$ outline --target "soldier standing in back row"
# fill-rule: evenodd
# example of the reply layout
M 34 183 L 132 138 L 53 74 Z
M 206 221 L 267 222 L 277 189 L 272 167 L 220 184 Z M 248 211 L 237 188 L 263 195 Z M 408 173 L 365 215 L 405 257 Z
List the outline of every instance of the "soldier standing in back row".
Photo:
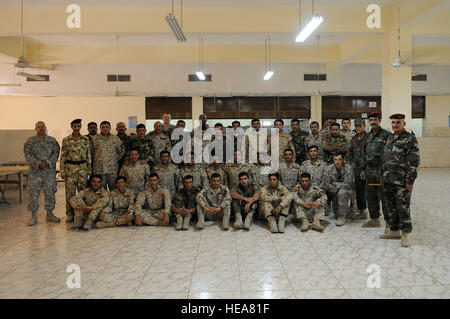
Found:
M 169 151 L 163 150 L 160 154 L 160 159 L 161 165 L 156 166 L 153 171 L 153 172 L 158 174 L 159 179 L 159 183 L 164 186 L 168 189 L 171 195 L 171 199 L 173 199 L 176 193 L 178 180 L 179 176 L 179 169 L 176 165 L 171 163 Z
M 67 216 L 66 223 L 73 222 L 74 220 L 74 212 L 73 208 L 70 204 L 70 200 L 76 193 L 76 191 L 83 191 L 87 186 L 87 181 L 88 177 L 91 173 L 91 165 L 92 161 L 91 156 L 91 152 L 89 138 L 80 134 L 81 126 L 81 119 L 76 119 L 71 122 L 71 126 L 73 133 L 63 139 L 60 163 L 60 168 L 61 176 L 65 181 L 66 205 L 66 214 Z
M 164 150 L 168 151 L 170 152 L 172 148 L 171 141 L 170 143 L 170 138 L 166 135 L 162 133 L 162 126 L 161 122 L 157 121 L 154 125 L 154 131 L 150 132 L 147 136 L 153 142 L 155 149 L 155 166 L 160 165 L 161 163 L 159 156 L 160 152 Z
M 335 152 L 339 152 L 343 153 L 344 159 L 347 152 L 348 152 L 348 148 L 349 144 L 346 138 L 340 132 L 340 126 L 337 122 L 330 125 L 329 131 L 330 129 L 330 134 L 325 136 L 322 141 L 322 145 L 324 152 L 324 160 L 328 165 L 333 164 L 333 155 Z
M 408 238 L 408 234 L 412 232 L 412 227 L 410 215 L 410 201 L 414 182 L 417 177 L 417 171 L 420 164 L 420 159 L 418 143 L 414 133 L 410 133 L 405 130 L 405 114 L 394 114 L 390 116 L 392 127 L 394 134 L 389 136 L 383 151 L 382 180 L 385 203 L 389 220 L 390 232 L 379 236 L 383 239 L 399 239 L 401 230 L 401 243 L 402 247 L 408 247 L 411 245 Z
M 102 187 L 106 188 L 107 184 L 110 191 L 114 189 L 116 180 L 119 170 L 119 160 L 123 157 L 125 150 L 123 143 L 118 137 L 110 133 L 111 127 L 110 123 L 107 121 L 103 121 L 100 125 L 101 134 L 92 138 L 92 143 L 94 151 L 93 155 L 94 159 L 93 174 L 97 174 L 102 175 Z
M 194 163 L 194 157 L 193 153 L 186 153 L 184 163 L 182 167 L 179 171 L 179 176 L 177 184 L 177 189 L 179 190 L 183 188 L 183 178 L 188 175 L 193 176 L 193 187 L 199 190 L 208 185 L 208 178 L 206 173 L 202 166 Z
M 381 169 L 383 158 L 383 149 L 391 133 L 380 127 L 381 115 L 379 112 L 371 112 L 368 116 L 371 129 L 366 138 L 366 144 L 364 154 L 364 160 L 363 169 L 361 173 L 361 179 L 365 180 L 366 186 L 366 194 L 367 204 L 370 216 L 370 220 L 363 225 L 364 228 L 371 227 L 382 227 L 379 220 L 380 214 L 380 201 L 386 225 L 385 233 L 389 232 L 389 226 L 387 213 L 383 197 L 381 183 Z
M 53 222 L 60 222 L 60 219 L 56 217 L 53 213 L 55 206 L 55 193 L 57 192 L 56 177 L 56 164 L 60 151 L 60 147 L 55 138 L 47 135 L 45 123 L 39 120 L 35 125 L 36 136 L 28 138 L 24 146 L 24 155 L 30 167 L 28 191 L 30 196 L 28 206 L 28 210 L 33 213 L 28 225 L 33 227 L 37 222 L 37 213 L 39 209 L 39 196 L 42 188 L 44 189 L 45 199 L 45 208 L 47 212 L 46 220 Z
M 133 149 L 138 149 L 140 155 L 139 160 L 144 164 L 148 164 L 150 171 L 154 167 L 155 157 L 155 148 L 154 144 L 152 140 L 146 136 L 146 128 L 144 124 L 138 124 L 136 127 L 136 131 L 137 135 L 132 137 L 126 146 L 126 153 L 124 163 L 125 166 L 129 165 L 129 152 Z
M 306 157 L 306 153 L 305 140 L 306 138 L 309 134 L 305 132 L 300 129 L 300 121 L 297 119 L 293 119 L 291 120 L 291 124 L 292 132 L 289 134 L 291 135 L 295 150 L 295 162 L 300 165 L 305 161 Z

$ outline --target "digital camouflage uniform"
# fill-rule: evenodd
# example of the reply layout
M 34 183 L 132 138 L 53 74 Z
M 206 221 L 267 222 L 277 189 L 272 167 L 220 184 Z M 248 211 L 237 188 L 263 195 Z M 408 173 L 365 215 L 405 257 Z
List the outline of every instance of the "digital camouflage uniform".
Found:
M 172 145 L 170 140 L 168 136 L 162 133 L 158 134 L 157 135 L 154 131 L 147 134 L 147 135 L 150 140 L 152 140 L 153 144 L 155 148 L 155 159 L 154 166 L 156 166 L 161 165 L 160 156 L 160 152 L 164 150 L 171 152 L 172 148 Z
M 107 190 L 101 187 L 96 191 L 95 191 L 90 187 L 89 187 L 79 192 L 70 199 L 70 205 L 74 208 L 75 220 L 75 224 L 81 225 L 84 220 L 90 219 L 91 221 L 95 221 L 99 214 L 105 209 L 109 202 L 109 194 Z M 85 212 L 77 210 L 75 206 L 91 206 L 94 208 L 89 212 Z
M 60 171 L 65 180 L 66 208 L 66 213 L 68 217 L 74 217 L 74 211 L 70 203 L 70 198 L 74 196 L 77 190 L 78 191 L 84 190 L 87 186 L 87 179 L 90 174 L 92 169 L 91 164 L 92 164 L 91 151 L 89 140 L 89 138 L 85 136 L 81 136 L 78 138 L 74 138 L 71 134 L 63 139 L 61 152 L 60 165 Z
M 365 180 L 361 179 L 360 175 L 364 168 L 364 155 L 366 144 L 366 140 L 367 134 L 364 130 L 362 138 L 357 135 L 354 135 L 351 140 L 350 143 L 348 155 L 348 163 L 353 167 L 353 173 L 355 180 L 356 194 L 356 198 L 357 206 L 359 210 L 363 210 L 367 208 L 365 192 L 366 187 Z
M 322 141 L 322 147 L 324 150 L 324 160 L 329 166 L 329 164 L 333 164 L 333 156 L 334 152 L 329 152 L 324 149 L 324 148 L 329 146 L 332 147 L 346 147 L 348 151 L 349 144 L 345 136 L 341 135 L 335 137 L 330 134 L 325 137 Z
M 301 130 L 299 130 L 297 135 L 295 135 L 294 130 L 290 133 L 294 147 L 295 157 L 295 162 L 301 166 L 302 162 L 306 159 L 306 154 L 307 150 L 305 147 L 305 141 L 306 137 L 310 134 Z
M 266 167 L 270 167 L 270 165 L 268 165 L 262 164 L 264 165 L 253 164 L 253 168 L 252 168 L 255 174 L 254 180 L 261 190 L 264 186 L 268 185 L 268 173 L 264 173 L 263 175 L 262 170 Z
M 130 161 L 128 166 L 123 165 L 120 171 L 119 175 L 125 177 L 127 182 L 127 187 L 133 191 L 136 196 L 142 191 L 146 188 L 148 177 L 149 179 L 150 171 L 148 164 L 141 164 L 139 160 L 137 162 L 133 163 Z
M 117 134 L 117 136 L 122 141 L 125 151 L 126 149 L 126 147 L 130 140 L 131 140 L 132 136 L 128 135 L 125 133 L 123 134 Z M 126 151 L 120 160 L 119 163 L 119 168 L 122 167 L 124 161 L 126 156 Z
M 142 219 L 142 223 L 147 225 L 154 226 L 162 225 L 164 214 L 168 214 L 169 218 L 171 214 L 171 202 L 170 193 L 167 188 L 159 184 L 156 190 L 154 190 L 150 187 L 148 187 L 137 196 L 134 209 L 135 215 L 140 215 Z
M 108 204 L 103 210 L 105 216 L 103 221 L 97 222 L 96 226 L 97 228 L 110 227 L 127 224 L 126 217 L 127 213 L 134 214 L 135 195 L 133 191 L 127 187 L 123 193 L 118 189 L 111 191 Z
M 300 179 L 300 175 L 301 173 L 300 169 L 300 165 L 294 162 L 292 162 L 289 166 L 286 162 L 282 162 L 281 164 L 280 162 L 279 169 L 280 181 L 284 186 L 290 190 L 292 190 L 292 188 L 296 186 Z
M 417 139 L 414 134 L 403 130 L 398 137 L 390 135 L 384 148 L 383 157 L 382 173 L 383 191 L 390 229 L 394 231 L 402 230 L 401 231 L 409 234 L 412 230 L 412 226 L 410 216 L 410 206 L 411 192 L 406 189 L 405 185 L 413 185 L 417 175 L 417 171 L 420 164 L 420 157 Z
M 197 189 L 192 188 L 189 192 L 184 188 L 176 193 L 174 197 L 173 203 L 173 207 L 179 209 L 183 208 L 189 209 L 193 209 L 197 210 L 197 204 L 196 197 L 198 193 Z M 175 214 L 177 218 L 177 224 L 182 225 L 185 230 L 189 228 L 189 221 L 192 216 L 192 212 L 191 214 L 184 214 L 186 215 L 179 214 Z M 177 228 L 181 230 L 181 227 Z
M 229 190 L 227 186 L 221 185 L 216 189 L 213 189 L 211 185 L 206 185 L 197 195 L 196 199 L 198 204 L 197 208 L 198 220 L 197 228 L 203 228 L 205 219 L 210 220 L 218 220 L 222 219 L 222 225 L 224 229 L 228 229 L 230 216 L 232 198 L 231 198 Z M 206 207 L 210 207 L 221 208 L 221 211 L 217 213 L 210 213 L 203 209 Z
M 308 149 L 310 147 L 314 145 L 318 147 L 318 155 L 319 159 L 323 160 L 324 156 L 324 152 L 322 147 L 322 143 L 323 137 L 322 133 L 318 132 L 317 135 L 309 134 L 305 139 L 305 145 L 306 151 L 305 158 L 307 159 L 309 158 Z
M 119 170 L 119 162 L 125 152 L 124 146 L 121 140 L 115 135 L 110 134 L 106 136 L 98 135 L 92 138 L 92 144 L 94 149 L 93 158 L 94 156 L 93 174 L 97 174 L 102 175 L 102 187 L 106 187 L 107 184 L 110 191 L 114 189 L 116 180 Z
M 216 168 L 215 166 L 211 164 L 212 165 L 208 165 L 205 170 L 208 177 L 209 181 L 211 181 L 211 176 L 215 173 L 219 174 L 221 177 L 221 184 L 227 186 L 228 186 L 228 177 L 226 172 L 224 169 L 223 165 L 219 164 Z
M 235 215 L 236 222 L 235 223 L 235 228 L 243 228 L 250 229 L 250 225 L 253 218 L 253 216 L 258 209 L 258 201 L 254 202 L 250 207 L 250 209 L 248 213 L 245 212 L 245 207 L 247 203 L 245 200 L 241 200 L 233 198 L 232 201 L 232 209 Z M 260 193 L 260 189 L 258 185 L 254 183 L 250 183 L 245 187 L 239 184 L 232 189 L 231 192 L 235 192 L 240 195 L 244 197 L 249 198 L 253 197 L 256 193 Z M 242 217 L 244 217 L 244 225 L 242 225 Z
M 232 189 L 239 184 L 239 180 L 238 177 L 239 173 L 243 172 L 247 172 L 249 176 L 249 180 L 253 182 L 254 176 L 255 178 L 254 166 L 253 164 L 245 163 L 229 163 L 225 164 L 224 169 L 227 174 L 228 181 L 228 185 L 229 189 Z
M 372 219 L 380 218 L 380 200 L 385 221 L 388 221 L 388 217 L 383 196 L 382 188 L 380 184 L 381 182 L 381 168 L 383 161 L 383 150 L 388 139 L 392 134 L 386 130 L 380 128 L 375 134 L 372 129 L 367 135 L 364 156 L 364 166 L 366 186 L 366 194 L 367 204 L 371 220 Z M 372 185 L 374 184 L 378 184 L 378 186 Z
M 324 220 L 325 212 L 325 208 L 327 201 L 327 197 L 324 191 L 319 188 L 319 187 L 311 185 L 309 189 L 305 190 L 301 185 L 297 185 L 294 195 L 293 199 L 293 203 L 295 207 L 296 216 L 297 220 L 307 219 L 311 223 L 315 219 Z M 320 204 L 320 206 L 316 208 L 306 208 L 300 204 L 307 202 L 316 202 Z
M 335 216 L 344 216 L 348 217 L 352 215 L 353 211 L 349 209 L 351 200 L 355 199 L 354 184 L 354 179 L 351 166 L 345 163 L 340 171 L 337 169 L 334 164 L 332 164 L 328 166 L 327 165 L 323 178 L 322 184 L 323 190 L 327 191 L 327 197 L 331 200 L 333 209 Z M 336 181 L 336 187 L 331 183 Z
M 181 168 L 179 172 L 179 176 L 177 185 L 177 189 L 180 190 L 184 187 L 183 184 L 183 178 L 188 175 L 194 176 L 193 177 L 193 187 L 197 189 L 201 189 L 205 186 L 208 185 L 208 178 L 206 173 L 202 166 L 197 164 L 184 164 L 182 168 Z
M 177 185 L 179 176 L 179 169 L 175 164 L 169 163 L 166 168 L 162 164 L 157 166 L 154 168 L 153 172 L 158 174 L 159 180 L 159 184 L 164 186 L 169 190 L 172 200 L 174 197 L 177 189 Z
M 39 196 L 42 188 L 44 190 L 45 198 L 45 208 L 47 212 L 52 212 L 55 207 L 55 193 L 57 192 L 56 175 L 56 163 L 58 159 L 60 151 L 60 147 L 55 138 L 47 135 L 42 138 L 35 136 L 28 138 L 24 145 L 24 155 L 30 167 L 30 171 L 27 186 L 29 194 L 28 210 L 35 214 L 39 211 Z M 47 162 L 48 166 L 44 169 L 40 169 L 39 166 L 41 162 Z
M 314 163 L 313 163 L 309 160 L 304 161 L 300 167 L 301 174 L 302 173 L 309 173 L 311 177 L 311 185 L 314 186 L 320 187 L 327 164 L 323 161 L 319 159 Z
M 152 140 L 146 136 L 142 139 L 135 135 L 130 140 L 127 144 L 126 149 L 125 159 L 129 161 L 129 152 L 133 149 L 138 149 L 140 155 L 139 160 L 148 160 L 148 164 L 151 169 L 154 165 L 155 159 L 155 148 L 154 144 Z M 159 158 L 159 153 L 158 156 Z

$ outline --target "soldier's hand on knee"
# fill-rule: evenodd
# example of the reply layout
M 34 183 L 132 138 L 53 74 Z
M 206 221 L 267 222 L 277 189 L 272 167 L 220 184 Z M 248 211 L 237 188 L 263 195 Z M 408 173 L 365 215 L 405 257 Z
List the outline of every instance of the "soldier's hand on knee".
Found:
M 103 211 L 101 211 L 98 216 L 98 220 L 101 221 L 103 221 L 105 217 L 105 215 Z
M 407 184 L 405 185 L 407 186 L 405 186 L 407 190 L 411 192 L 413 189 L 413 185 Z
M 140 215 L 138 214 L 136 214 L 135 217 L 135 224 L 139 226 L 143 225 L 142 224 L 142 219 Z
M 169 216 L 166 212 L 163 216 L 163 225 L 166 226 L 169 224 Z

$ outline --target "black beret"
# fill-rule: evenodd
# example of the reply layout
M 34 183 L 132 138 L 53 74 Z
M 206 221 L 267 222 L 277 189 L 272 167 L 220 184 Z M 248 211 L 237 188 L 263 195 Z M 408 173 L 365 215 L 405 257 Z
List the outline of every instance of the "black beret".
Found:
M 393 114 L 388 118 L 393 119 L 405 119 L 405 115 L 404 114 L 396 113 L 397 114 Z
M 81 124 L 82 120 L 80 119 L 75 119 L 70 123 L 71 125 L 76 124 Z

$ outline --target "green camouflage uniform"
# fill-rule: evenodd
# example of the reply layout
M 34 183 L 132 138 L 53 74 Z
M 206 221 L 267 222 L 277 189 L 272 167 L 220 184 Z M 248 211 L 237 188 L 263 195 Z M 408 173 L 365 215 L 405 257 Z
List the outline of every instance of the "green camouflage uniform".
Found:
M 158 134 L 157 135 L 154 131 L 147 134 L 147 137 L 152 141 L 155 148 L 155 159 L 154 166 L 156 166 L 161 165 L 160 156 L 160 152 L 164 150 L 171 152 L 172 148 L 172 145 L 170 140 L 168 136 L 162 133 Z
M 110 134 L 106 136 L 98 135 L 92 138 L 92 144 L 94 149 L 93 158 L 94 156 L 93 174 L 97 174 L 102 175 L 102 187 L 106 187 L 107 183 L 109 190 L 114 189 L 116 180 L 119 170 L 119 162 L 125 153 L 125 149 L 121 140 L 115 135 Z
M 295 162 L 301 166 L 302 162 L 306 159 L 306 154 L 307 150 L 305 146 L 305 141 L 306 137 L 310 134 L 301 130 L 299 130 L 298 135 L 295 135 L 294 130 L 290 133 L 294 147 L 295 157 Z
M 142 223 L 148 225 L 155 226 L 162 225 L 164 214 L 168 214 L 169 218 L 171 214 L 171 202 L 170 193 L 167 188 L 159 184 L 156 190 L 154 190 L 150 187 L 148 187 L 137 196 L 134 209 L 135 215 L 140 215 L 142 219 Z M 142 208 L 145 204 L 147 208 Z
M 367 182 L 365 180 L 361 179 L 360 175 L 364 167 L 364 153 L 366 145 L 366 140 L 367 134 L 364 130 L 362 138 L 357 135 L 354 135 L 351 140 L 350 143 L 348 155 L 348 162 L 353 168 L 353 174 L 355 179 L 356 195 L 357 206 L 359 210 L 363 210 L 367 208 L 365 192 L 366 187 L 365 183 Z
M 190 192 L 188 192 L 183 188 L 176 193 L 174 197 L 173 203 L 173 207 L 180 209 L 184 207 L 184 208 L 189 209 L 193 209 L 197 210 L 197 204 L 196 197 L 198 193 L 197 189 L 192 188 Z M 186 214 L 181 216 L 185 217 L 189 217 L 188 218 L 192 217 L 192 214 Z
M 154 165 L 155 159 L 155 147 L 153 142 L 150 138 L 146 137 L 142 139 L 135 135 L 129 141 L 126 146 L 126 150 L 125 159 L 129 161 L 129 154 L 130 150 L 134 149 L 138 149 L 140 154 L 139 160 L 149 160 L 148 163 L 151 169 Z M 159 158 L 159 153 L 158 156 Z
M 385 145 L 383 155 L 382 175 L 383 187 L 383 192 L 389 221 L 390 229 L 394 231 L 400 230 L 407 233 L 412 232 L 412 226 L 410 216 L 410 206 L 411 192 L 406 189 L 405 185 L 413 185 L 417 175 L 417 171 L 420 164 L 420 157 L 417 139 L 414 134 L 403 130 L 398 137 L 391 135 Z
M 63 139 L 60 162 L 60 171 L 65 180 L 66 208 L 66 212 L 67 216 L 74 217 L 74 212 L 72 207 L 70 204 L 70 198 L 74 196 L 77 190 L 79 191 L 84 190 L 87 186 L 87 179 L 91 172 L 92 167 L 91 151 L 89 138 L 85 136 L 81 136 L 78 138 L 74 138 L 71 134 Z
M 366 188 L 366 194 L 367 204 L 371 220 L 372 219 L 380 218 L 380 200 L 385 221 L 388 221 L 388 216 L 383 197 L 382 186 L 371 186 L 370 184 L 381 184 L 381 168 L 383 161 L 383 150 L 387 141 L 392 134 L 380 127 L 378 131 L 375 134 L 372 129 L 366 136 L 366 142 L 364 154 L 364 161 L 363 168 L 365 172 Z
M 232 209 L 235 214 L 241 214 L 244 216 L 253 216 L 256 211 L 257 211 L 258 207 L 258 201 L 254 202 L 250 207 L 249 213 L 245 213 L 244 207 L 248 203 L 244 200 L 234 199 L 233 197 L 232 202 Z M 232 189 L 231 192 L 235 192 L 244 197 L 249 198 L 253 197 L 255 193 L 259 193 L 260 189 L 258 185 L 253 183 L 248 182 L 250 183 L 245 187 L 239 184 Z
M 163 124 L 162 133 L 168 137 L 171 142 L 173 142 L 171 136 L 172 136 L 172 132 L 174 131 L 176 127 L 174 125 L 170 124 L 166 128 Z
M 56 177 L 56 164 L 60 151 L 60 147 L 55 138 L 47 135 L 43 139 L 36 136 L 28 138 L 24 146 L 24 152 L 25 158 L 30 166 L 30 170 L 27 187 L 29 194 L 28 210 L 35 214 L 39 209 L 39 196 L 42 188 L 44 190 L 45 198 L 45 208 L 47 212 L 51 212 L 54 210 L 56 201 L 55 198 L 55 193 L 57 192 Z M 40 169 L 39 166 L 41 162 L 47 162 L 48 166 L 44 169 Z
M 335 137 L 330 134 L 325 137 L 322 141 L 322 148 L 329 147 L 327 146 L 336 147 L 346 147 L 348 150 L 349 144 L 345 136 L 341 135 Z M 333 164 L 333 156 L 334 152 L 329 152 L 325 150 L 324 151 L 324 161 L 328 164 Z

